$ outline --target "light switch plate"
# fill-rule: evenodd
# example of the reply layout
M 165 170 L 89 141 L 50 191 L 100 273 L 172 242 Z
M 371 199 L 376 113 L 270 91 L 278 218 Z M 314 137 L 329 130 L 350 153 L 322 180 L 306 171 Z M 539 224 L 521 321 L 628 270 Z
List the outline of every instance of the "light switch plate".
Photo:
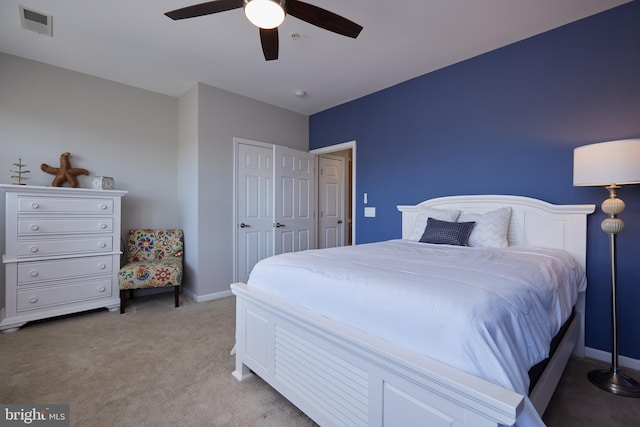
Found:
M 365 207 L 364 210 L 364 216 L 367 217 L 375 217 L 376 215 L 376 208 L 374 207 Z

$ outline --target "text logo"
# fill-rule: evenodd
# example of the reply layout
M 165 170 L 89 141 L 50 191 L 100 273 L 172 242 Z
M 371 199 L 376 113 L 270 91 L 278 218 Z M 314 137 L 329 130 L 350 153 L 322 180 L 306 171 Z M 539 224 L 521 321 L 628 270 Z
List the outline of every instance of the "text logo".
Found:
M 70 427 L 69 414 L 69 404 L 52 404 L 48 405 L 42 404 L 0 404 L 0 426 L 22 426 L 55 427 Z

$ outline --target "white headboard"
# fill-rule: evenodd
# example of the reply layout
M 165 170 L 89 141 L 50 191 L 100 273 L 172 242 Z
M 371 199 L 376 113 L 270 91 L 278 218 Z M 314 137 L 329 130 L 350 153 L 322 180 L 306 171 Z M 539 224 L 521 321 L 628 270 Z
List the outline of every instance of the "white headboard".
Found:
M 595 205 L 591 204 L 579 205 L 554 205 L 541 200 L 521 196 L 499 195 L 464 195 L 462 196 L 450 196 L 431 199 L 414 206 L 401 205 L 397 207 L 402 213 L 402 237 L 407 238 L 415 221 L 415 216 L 422 207 L 459 210 L 465 212 L 484 213 L 501 207 L 508 206 L 512 207 L 512 212 L 508 235 L 509 245 L 532 246 L 563 249 L 572 254 L 586 268 L 586 216 L 595 211 Z

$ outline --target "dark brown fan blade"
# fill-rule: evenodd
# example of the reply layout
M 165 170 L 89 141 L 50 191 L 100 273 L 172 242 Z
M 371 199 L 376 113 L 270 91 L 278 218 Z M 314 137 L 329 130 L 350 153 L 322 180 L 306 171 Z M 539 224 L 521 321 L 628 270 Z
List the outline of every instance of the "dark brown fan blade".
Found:
M 268 29 L 264 29 L 260 28 L 260 35 L 262 47 L 264 55 L 266 61 L 274 60 L 278 59 L 279 43 L 278 28 Z
M 242 8 L 244 4 L 244 0 L 216 0 L 186 7 L 168 12 L 164 14 L 173 20 L 177 20 L 207 15 L 234 9 Z
M 301 1 L 295 0 L 287 0 L 285 3 L 286 13 L 311 24 L 336 33 L 353 38 L 357 38 L 363 27 L 347 19 L 329 11 Z

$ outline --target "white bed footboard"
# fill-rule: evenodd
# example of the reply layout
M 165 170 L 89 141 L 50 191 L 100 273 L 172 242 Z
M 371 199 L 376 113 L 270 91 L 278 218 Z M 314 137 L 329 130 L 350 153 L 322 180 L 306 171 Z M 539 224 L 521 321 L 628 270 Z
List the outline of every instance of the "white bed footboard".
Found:
M 237 283 L 230 286 L 237 299 L 236 348 L 236 368 L 233 374 L 239 381 L 249 377 L 253 371 L 319 424 L 325 426 L 409 426 L 413 425 L 446 426 L 482 426 L 513 425 L 524 403 L 521 395 L 427 358 L 405 350 L 319 315 L 296 307 L 276 298 L 248 288 L 245 284 Z

